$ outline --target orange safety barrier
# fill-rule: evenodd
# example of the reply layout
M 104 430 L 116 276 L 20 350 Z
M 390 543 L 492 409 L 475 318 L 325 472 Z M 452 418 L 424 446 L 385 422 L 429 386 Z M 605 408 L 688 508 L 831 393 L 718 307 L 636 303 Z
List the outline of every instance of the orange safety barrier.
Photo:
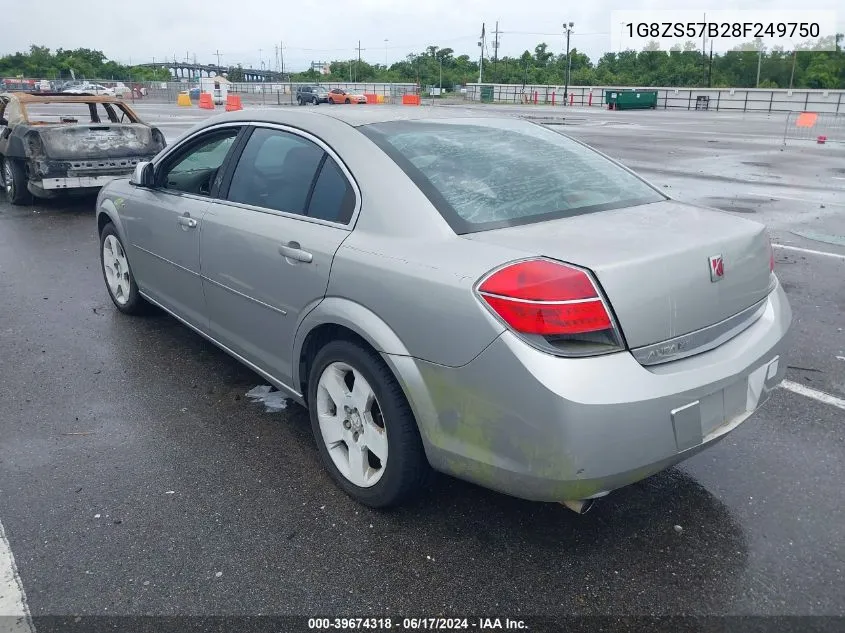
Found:
M 818 118 L 818 114 L 814 112 L 802 112 L 796 120 L 796 127 L 806 127 L 810 128 L 814 126 Z
M 201 92 L 198 104 L 199 108 L 206 109 L 214 109 L 215 107 L 213 102 L 211 93 Z
M 242 102 L 240 95 L 227 95 L 226 108 L 225 106 L 226 111 L 234 111 L 243 110 Z
M 419 95 L 411 95 L 405 94 L 407 95 L 403 95 L 402 102 L 403 105 L 420 105 L 421 101 Z
M 378 95 L 374 93 L 364 93 L 364 95 L 366 99 L 367 104 L 374 104 L 378 103 L 378 98 L 377 100 Z

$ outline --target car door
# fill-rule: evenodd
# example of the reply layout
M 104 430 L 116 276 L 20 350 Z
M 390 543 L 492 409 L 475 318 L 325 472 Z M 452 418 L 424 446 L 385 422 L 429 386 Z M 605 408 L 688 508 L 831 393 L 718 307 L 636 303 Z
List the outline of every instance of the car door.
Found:
M 192 325 L 205 331 L 207 324 L 206 309 L 200 277 L 200 236 L 204 214 L 222 178 L 224 164 L 242 127 L 229 125 L 205 131 L 189 139 L 164 157 L 155 167 L 155 186 L 151 188 L 137 188 L 121 214 L 130 243 L 130 259 L 137 282 L 142 292 Z
M 351 177 L 326 145 L 305 133 L 277 126 L 261 125 L 252 130 L 222 187 L 225 199 L 211 204 L 204 218 L 201 239 L 203 281 L 209 316 L 209 330 L 217 340 L 282 383 L 291 385 L 293 340 L 300 315 L 324 297 L 334 254 L 348 234 L 358 199 Z

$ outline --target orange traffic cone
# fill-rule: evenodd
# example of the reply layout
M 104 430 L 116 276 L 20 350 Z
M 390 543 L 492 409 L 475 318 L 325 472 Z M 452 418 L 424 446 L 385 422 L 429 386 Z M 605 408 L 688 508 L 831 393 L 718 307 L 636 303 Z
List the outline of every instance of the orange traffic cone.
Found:
M 240 95 L 227 95 L 226 111 L 235 111 L 244 109 L 243 108 Z
M 199 100 L 199 108 L 206 109 L 215 109 L 211 94 L 206 92 L 201 92 Z

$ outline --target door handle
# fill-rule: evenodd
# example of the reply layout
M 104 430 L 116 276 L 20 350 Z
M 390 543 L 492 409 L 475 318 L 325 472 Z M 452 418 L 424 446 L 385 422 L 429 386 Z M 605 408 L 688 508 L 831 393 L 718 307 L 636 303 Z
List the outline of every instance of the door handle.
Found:
M 305 263 L 311 263 L 313 259 L 313 254 L 301 249 L 299 243 L 295 242 L 290 242 L 286 245 L 280 245 L 278 250 L 280 254 L 286 258 Z
M 190 228 L 194 228 L 198 225 L 198 221 L 188 216 L 180 216 L 178 219 L 179 224 L 184 227 Z

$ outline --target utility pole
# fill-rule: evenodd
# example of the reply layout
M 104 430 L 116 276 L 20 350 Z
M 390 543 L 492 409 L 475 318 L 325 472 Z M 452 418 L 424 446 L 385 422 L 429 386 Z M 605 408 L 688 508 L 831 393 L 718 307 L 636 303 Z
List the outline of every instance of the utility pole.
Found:
M 493 58 L 494 68 L 497 63 L 498 58 L 499 36 L 498 21 L 496 21 L 495 35 L 493 47 L 494 49 L 494 60 Z
M 484 48 L 486 41 L 485 26 L 485 22 L 482 25 L 481 40 L 477 43 L 480 48 L 479 75 L 478 84 L 482 83 L 483 71 Z
M 762 43 L 762 40 L 758 38 L 757 42 L 758 44 L 758 60 L 756 82 L 756 88 L 759 88 L 762 58 L 763 50 L 764 47 Z
M 355 69 L 355 80 L 357 83 L 357 73 L 358 65 L 360 64 L 361 60 L 361 51 L 367 49 L 362 49 L 360 40 L 358 40 L 357 53 L 358 51 L 357 63 Z
M 571 31 L 574 26 L 574 22 L 571 21 L 563 24 L 566 34 L 566 55 L 567 67 L 565 75 L 564 106 L 568 105 L 568 88 L 569 84 L 571 67 L 570 50 L 570 35 Z
M 218 49 L 215 54 L 216 54 L 218 62 L 218 72 L 221 72 L 222 69 L 221 64 L 221 54 Z
M 282 78 L 284 78 L 285 71 L 284 52 L 283 41 L 280 41 L 280 58 L 281 68 Z
M 388 44 L 389 40 L 386 38 L 384 39 L 385 47 L 385 69 L 389 68 L 388 67 Z
M 708 88 L 712 87 L 712 75 L 713 53 L 713 41 L 711 38 L 710 47 L 709 61 L 708 74 Z
M 443 97 L 442 96 L 442 55 L 439 59 L 439 96 Z
M 793 82 L 796 64 L 797 52 L 797 48 L 796 48 L 793 53 L 793 60 L 791 72 L 789 85 L 789 89 L 791 90 L 793 86 Z

